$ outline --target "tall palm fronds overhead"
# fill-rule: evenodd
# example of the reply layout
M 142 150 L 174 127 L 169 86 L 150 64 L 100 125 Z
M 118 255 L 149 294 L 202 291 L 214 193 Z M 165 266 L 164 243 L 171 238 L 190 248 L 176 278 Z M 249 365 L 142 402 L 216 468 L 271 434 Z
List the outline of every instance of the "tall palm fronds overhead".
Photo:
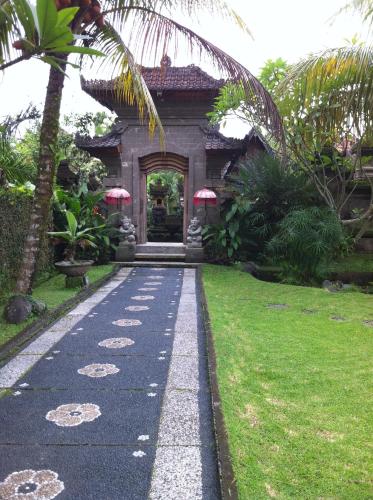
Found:
M 248 30 L 240 17 L 221 0 L 102 0 L 102 13 L 105 19 L 105 25 L 99 30 L 95 25 L 91 25 L 88 33 L 91 37 L 89 46 L 106 54 L 106 59 L 102 61 L 103 65 L 111 68 L 112 75 L 117 78 L 117 95 L 130 103 L 139 106 L 140 114 L 149 117 L 152 130 L 156 124 L 160 125 L 155 109 L 139 68 L 145 58 L 157 62 L 167 53 L 176 53 L 184 43 L 191 53 L 195 54 L 200 58 L 207 57 L 225 77 L 234 81 L 242 81 L 249 101 L 252 103 L 256 116 L 275 137 L 282 140 L 282 123 L 276 107 L 268 93 L 256 78 L 245 68 L 226 53 L 174 19 L 176 14 L 181 12 L 193 18 L 204 9 L 214 15 L 219 14 L 232 21 L 241 29 Z M 135 52 L 138 57 L 136 61 Z
M 332 49 L 313 55 L 294 66 L 281 84 L 279 90 L 281 92 L 288 90 L 298 84 L 303 105 L 319 105 L 320 118 L 323 119 L 324 132 L 332 134 L 342 130 L 354 132 L 360 137 L 364 131 L 368 133 L 373 130 L 373 45 L 361 45 Z

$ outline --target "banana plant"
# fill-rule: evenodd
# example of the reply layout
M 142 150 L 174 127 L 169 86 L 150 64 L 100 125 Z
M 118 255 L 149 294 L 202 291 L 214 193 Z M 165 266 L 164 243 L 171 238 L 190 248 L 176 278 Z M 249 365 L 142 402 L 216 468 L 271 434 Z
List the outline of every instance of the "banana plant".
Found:
M 12 47 L 22 53 L 18 57 L 12 58 L 6 57 L 12 54 L 9 44 L 0 51 L 0 70 L 3 70 L 23 60 L 35 57 L 59 69 L 61 61 L 58 55 L 76 53 L 98 56 L 103 56 L 103 52 L 86 47 L 74 45 L 76 41 L 83 36 L 74 35 L 71 30 L 71 24 L 79 10 L 79 6 L 66 8 L 58 10 L 54 0 L 37 0 L 35 6 L 27 0 L 6 0 L 0 3 L 0 34 L 4 41 L 4 35 L 2 31 L 6 30 L 10 33 L 9 42 L 13 39 Z
M 78 247 L 84 248 L 88 246 L 91 247 L 96 248 L 94 231 L 105 226 L 103 225 L 95 227 L 91 227 L 80 230 L 78 224 L 77 220 L 73 213 L 69 211 L 66 211 L 67 226 L 65 231 L 48 232 L 49 236 L 58 240 L 64 240 L 67 244 L 64 254 L 65 254 L 65 260 L 75 263 L 75 258 Z

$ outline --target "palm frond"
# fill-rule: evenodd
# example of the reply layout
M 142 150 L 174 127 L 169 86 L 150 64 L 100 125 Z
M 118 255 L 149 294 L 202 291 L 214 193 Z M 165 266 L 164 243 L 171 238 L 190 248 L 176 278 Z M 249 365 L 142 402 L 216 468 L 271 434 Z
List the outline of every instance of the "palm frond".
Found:
M 305 107 L 310 106 L 317 110 L 317 116 L 321 120 L 320 124 L 330 130 L 341 128 L 342 124 L 365 130 L 372 129 L 373 125 L 373 46 L 353 46 L 328 50 L 312 56 L 292 67 L 288 75 L 281 83 L 278 89 L 279 95 L 288 92 L 298 93 L 294 98 L 299 98 L 299 105 Z
M 20 28 L 15 11 L 10 1 L 4 0 L 0 4 L 0 64 L 7 60 L 16 55 L 16 51 L 12 47 L 12 42 L 18 37 L 20 37 Z
M 352 0 L 342 7 L 337 13 L 337 15 L 347 11 L 354 11 L 359 13 L 362 17 L 365 22 L 371 27 L 373 26 L 373 0 Z
M 93 46 L 104 52 L 108 56 L 102 61 L 101 67 L 109 65 L 112 72 L 112 76 L 115 80 L 115 91 L 118 98 L 130 105 L 136 105 L 141 119 L 147 118 L 149 122 L 149 128 L 151 133 L 153 133 L 157 125 L 162 134 L 162 126 L 155 106 L 149 91 L 141 73 L 141 68 L 137 65 L 131 52 L 118 33 L 112 25 L 107 22 L 104 28 L 98 31 L 97 35 L 93 37 Z
M 283 143 L 283 133 L 282 122 L 276 106 L 270 95 L 258 80 L 243 66 L 223 51 L 191 30 L 172 19 L 149 8 L 132 7 L 124 24 L 109 10 L 106 17 L 112 16 L 112 20 L 117 32 L 124 32 L 129 40 L 128 47 L 142 48 L 139 52 L 139 61 L 141 65 L 145 58 L 153 59 L 155 64 L 167 53 L 176 54 L 181 46 L 185 46 L 191 55 L 197 55 L 199 60 L 206 58 L 211 61 L 223 76 L 237 83 L 241 82 L 245 91 L 245 96 L 250 103 L 253 115 L 263 126 L 279 140 Z
M 233 9 L 223 0 L 132 0 L 106 0 L 103 4 L 103 10 L 109 10 L 113 11 L 114 19 L 122 22 L 129 16 L 132 9 L 137 8 L 150 9 L 157 12 L 165 14 L 169 16 L 177 12 L 187 15 L 198 21 L 203 10 L 213 16 L 218 16 L 233 22 L 241 29 L 251 35 L 250 30 L 237 12 Z
M 17 152 L 9 140 L 4 136 L 0 136 L 0 172 L 2 172 L 8 182 L 14 182 L 22 183 L 32 180 L 32 173 L 30 169 L 26 167 L 24 160 L 21 155 Z

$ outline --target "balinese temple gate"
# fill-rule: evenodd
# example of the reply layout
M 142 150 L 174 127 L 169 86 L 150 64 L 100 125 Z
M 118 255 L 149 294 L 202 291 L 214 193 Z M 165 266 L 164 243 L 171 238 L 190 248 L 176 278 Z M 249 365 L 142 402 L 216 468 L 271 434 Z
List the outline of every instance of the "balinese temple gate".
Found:
M 150 139 L 147 123 L 140 123 L 136 108 L 118 101 L 114 94 L 114 81 L 95 80 L 91 81 L 82 80 L 82 89 L 103 105 L 117 114 L 118 120 L 110 133 L 102 137 L 86 138 L 77 138 L 77 145 L 102 161 L 108 167 L 108 176 L 104 180 L 104 188 L 123 187 L 131 193 L 133 202 L 130 206 L 123 208 L 124 213 L 131 219 L 136 229 L 137 243 L 143 244 L 147 242 L 147 176 L 156 171 L 169 169 L 180 173 L 184 178 L 183 209 L 183 242 L 187 240 L 187 228 L 197 209 L 192 205 L 193 195 L 197 190 L 207 187 L 215 191 L 219 195 L 225 183 L 222 177 L 226 165 L 233 159 L 239 157 L 248 147 L 247 139 L 238 140 L 225 137 L 209 125 L 206 115 L 212 109 L 214 101 L 225 81 L 215 79 L 194 65 L 183 67 L 172 67 L 170 57 L 164 56 L 159 67 L 152 68 L 142 67 L 142 74 L 156 106 L 165 131 L 165 152 L 161 151 L 158 138 Z M 213 209 L 209 216 L 211 223 L 216 217 L 219 209 Z M 254 147 L 257 137 L 249 137 Z M 263 150 L 261 142 L 258 147 Z

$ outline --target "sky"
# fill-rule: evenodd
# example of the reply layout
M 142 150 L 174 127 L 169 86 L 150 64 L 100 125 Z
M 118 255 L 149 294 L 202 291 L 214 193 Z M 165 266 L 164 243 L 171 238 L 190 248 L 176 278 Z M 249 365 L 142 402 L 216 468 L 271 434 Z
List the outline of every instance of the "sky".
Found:
M 346 0 L 264 0 L 257 1 L 248 0 L 227 0 L 227 3 L 239 13 L 251 31 L 253 39 L 238 29 L 234 24 L 203 14 L 199 17 L 198 22 L 179 16 L 178 20 L 232 56 L 250 70 L 256 76 L 266 60 L 281 57 L 290 63 L 294 63 L 308 54 L 329 48 L 342 46 L 355 35 L 363 32 L 361 18 L 350 13 L 339 15 L 331 25 L 330 18 L 345 4 Z M 0 117 L 9 114 L 14 114 L 23 109 L 31 102 L 42 109 L 49 68 L 46 64 L 33 60 L 22 62 L 7 70 L 0 77 Z M 65 84 L 62 103 L 62 114 L 73 112 L 93 112 L 106 109 L 81 90 L 78 70 L 68 69 L 69 77 Z M 178 65 L 197 64 L 214 76 L 219 76 L 211 65 L 187 54 L 181 53 L 173 64 Z M 223 131 L 225 135 L 242 136 L 248 131 L 236 122 L 232 122 Z M 86 73 L 88 77 L 105 78 L 110 75 Z

